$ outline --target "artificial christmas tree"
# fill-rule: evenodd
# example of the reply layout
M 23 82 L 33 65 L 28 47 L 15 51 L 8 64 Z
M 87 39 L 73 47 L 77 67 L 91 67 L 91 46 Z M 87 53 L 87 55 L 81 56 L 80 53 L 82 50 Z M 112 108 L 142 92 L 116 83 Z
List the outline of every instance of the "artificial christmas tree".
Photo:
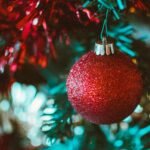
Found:
M 149 48 L 150 46 L 149 27 L 150 0 L 46 0 L 32 0 L 28 1 L 18 0 L 12 1 L 0 0 L 0 74 L 1 78 L 0 95 L 0 148 L 5 146 L 8 139 L 12 145 L 11 138 L 14 141 L 11 149 L 15 150 L 32 148 L 46 150 L 64 149 L 71 150 L 90 150 L 149 149 L 150 145 L 149 137 L 150 131 L 149 125 L 150 101 L 149 93 L 150 89 L 150 64 L 149 60 L 150 56 Z M 106 50 L 107 57 L 103 51 L 93 52 L 88 52 L 93 49 L 95 41 L 101 41 L 104 36 L 113 40 L 115 51 Z M 98 125 L 93 124 L 83 118 L 76 111 L 77 109 L 83 116 Z M 100 120 L 99 115 L 93 116 L 98 112 L 102 114 L 104 120 Z M 14 125 L 12 119 L 19 124 L 19 129 Z M 23 138 L 18 134 L 20 130 L 24 131 Z M 103 125 L 98 123 L 111 123 L 113 122 L 119 122 L 107 125 Z M 70 73 L 71 66 L 77 62 Z M 75 106 L 76 110 L 72 108 L 71 103 Z M 87 116 L 87 111 L 93 112 Z M 104 116 L 105 112 L 110 115 Z M 116 52 L 117 49 L 123 52 Z M 129 116 L 128 115 L 134 110 L 134 112 Z M 66 79 L 68 88 L 66 89 Z M 16 133 L 20 137 L 13 135 Z M 122 120 L 126 115 L 128 117 Z M 118 77 L 114 78 L 113 74 Z M 92 103 L 90 97 L 92 97 Z

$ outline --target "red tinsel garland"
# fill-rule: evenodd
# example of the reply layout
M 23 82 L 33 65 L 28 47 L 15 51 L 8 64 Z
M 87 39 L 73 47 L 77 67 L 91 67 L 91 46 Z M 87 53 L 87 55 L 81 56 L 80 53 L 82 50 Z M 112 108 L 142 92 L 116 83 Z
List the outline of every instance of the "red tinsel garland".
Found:
M 68 2 L 64 0 L 53 1 L 45 0 L 38 1 L 38 0 L 27 1 L 21 0 L 10 1 L 0 0 L 0 34 L 5 44 L 0 45 L 0 49 L 1 53 L 0 62 L 3 68 L 6 64 L 13 65 L 10 70 L 14 71 L 17 69 L 18 65 L 24 63 L 25 60 L 27 60 L 31 63 L 36 65 L 38 64 L 43 67 L 46 67 L 48 59 L 47 56 L 50 55 L 55 59 L 57 58 L 54 44 L 53 44 L 55 40 L 64 38 L 64 36 L 68 35 L 68 32 L 77 29 L 73 26 L 88 25 L 92 22 L 99 23 L 99 20 L 93 13 L 86 9 L 78 9 L 75 7 L 79 2 Z M 67 36 L 66 44 L 69 44 L 69 36 Z M 14 48 L 17 44 L 17 50 Z

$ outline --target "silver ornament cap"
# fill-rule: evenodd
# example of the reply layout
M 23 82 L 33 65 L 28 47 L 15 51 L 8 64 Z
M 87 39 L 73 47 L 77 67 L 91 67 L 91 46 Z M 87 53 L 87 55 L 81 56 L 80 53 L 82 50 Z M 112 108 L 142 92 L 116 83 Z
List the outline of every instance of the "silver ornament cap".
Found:
M 100 42 L 96 42 L 95 45 L 94 50 L 97 56 L 98 55 L 103 55 L 101 56 L 107 55 L 111 55 L 115 53 L 114 48 L 114 47 L 113 43 L 107 43 L 107 41 L 106 37 L 103 37 L 101 44 Z

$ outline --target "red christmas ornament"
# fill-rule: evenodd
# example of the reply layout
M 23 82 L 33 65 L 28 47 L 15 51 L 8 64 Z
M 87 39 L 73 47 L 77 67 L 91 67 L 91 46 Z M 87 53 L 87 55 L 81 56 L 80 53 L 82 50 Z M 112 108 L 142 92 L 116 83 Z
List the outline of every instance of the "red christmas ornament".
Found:
M 140 101 L 142 90 L 142 81 L 141 76 L 135 64 L 133 64 L 129 57 L 124 54 L 120 52 L 117 52 L 113 55 L 109 55 L 110 51 L 106 49 L 106 54 L 110 56 L 101 56 L 105 53 L 102 52 L 101 55 L 96 55 L 95 51 L 90 51 L 79 59 L 74 65 L 71 70 L 67 79 L 67 84 L 68 96 L 69 100 L 73 106 L 76 110 L 78 112 L 86 119 L 91 122 L 97 124 L 108 124 L 118 122 L 120 121 L 132 113 L 135 108 Z

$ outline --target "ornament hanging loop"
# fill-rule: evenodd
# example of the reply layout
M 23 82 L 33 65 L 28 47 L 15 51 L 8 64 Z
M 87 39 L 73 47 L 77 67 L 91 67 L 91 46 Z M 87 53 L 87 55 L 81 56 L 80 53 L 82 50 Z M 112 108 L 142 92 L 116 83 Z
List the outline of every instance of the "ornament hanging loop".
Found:
M 106 38 L 108 35 L 108 19 L 109 9 L 107 9 L 106 12 L 105 18 L 103 23 L 101 31 L 100 38 L 102 42 L 97 42 L 96 41 L 94 50 L 97 56 L 98 55 L 103 55 L 101 56 L 105 55 L 109 55 L 114 54 L 114 48 L 113 43 L 109 43 L 107 42 L 107 38 Z
M 105 55 L 109 55 L 114 54 L 114 48 L 113 43 L 109 43 L 108 44 L 107 39 L 108 38 L 104 37 L 102 38 L 102 42 L 97 42 L 95 43 L 94 52 L 97 54 L 95 55 L 100 55 L 104 56 Z
M 107 38 L 108 34 L 108 19 L 109 9 L 107 9 L 105 19 L 104 19 L 101 31 L 100 37 L 101 41 L 105 35 Z

